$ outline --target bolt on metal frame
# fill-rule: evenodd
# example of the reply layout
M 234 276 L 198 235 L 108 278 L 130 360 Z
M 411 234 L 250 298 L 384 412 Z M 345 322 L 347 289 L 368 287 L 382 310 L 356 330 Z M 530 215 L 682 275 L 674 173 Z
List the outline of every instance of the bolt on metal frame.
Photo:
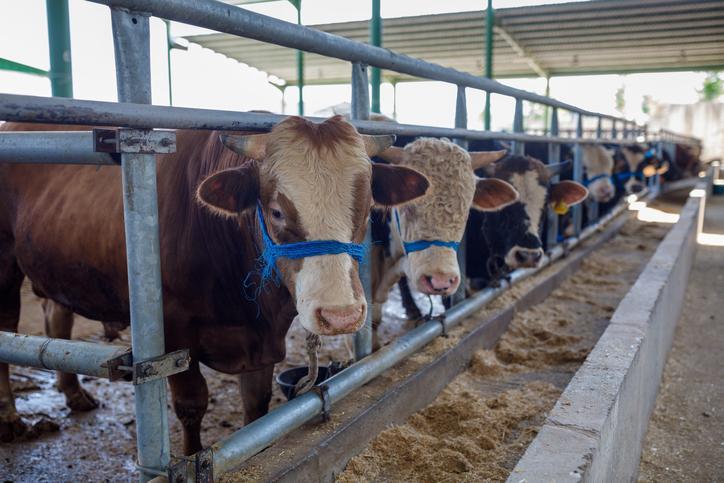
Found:
M 514 153 L 524 153 L 524 142 L 549 142 L 549 164 L 560 162 L 560 143 L 574 143 L 574 180 L 583 180 L 581 142 L 633 144 L 637 135 L 648 130 L 611 116 L 590 112 L 552 99 L 382 49 L 260 15 L 211 0 L 89 0 L 111 7 L 118 85 L 119 103 L 99 102 L 0 94 L 0 119 L 14 121 L 123 126 L 114 136 L 115 147 L 105 147 L 102 133 L 65 132 L 41 133 L 0 133 L 0 162 L 41 162 L 122 165 L 132 338 L 132 360 L 123 347 L 0 333 L 0 361 L 114 378 L 109 372 L 132 369 L 136 380 L 135 393 L 137 425 L 138 462 L 142 481 L 167 472 L 173 481 L 211 481 L 323 411 L 323 400 L 312 391 L 280 407 L 194 457 L 170 467 L 165 377 L 184 368 L 184 354 L 165 354 L 161 290 L 155 155 L 174 151 L 174 134 L 154 131 L 148 127 L 181 129 L 267 130 L 286 116 L 170 107 L 151 106 L 148 20 L 150 15 L 350 61 L 352 65 L 352 122 L 360 132 L 372 134 L 390 133 L 415 136 L 449 137 L 462 146 L 475 139 L 512 140 Z M 456 84 L 457 91 L 454 129 L 368 121 L 370 104 L 366 65 Z M 362 360 L 327 381 L 330 401 L 336 402 L 463 320 L 510 285 L 505 283 L 501 288 L 485 290 L 466 300 L 462 289 L 451 298 L 452 305 L 443 320 L 428 321 L 371 355 L 371 326 L 369 319 L 355 341 L 356 355 Z M 514 133 L 467 130 L 466 86 L 516 98 Z M 558 243 L 558 216 L 548 212 L 547 252 L 542 266 L 549 264 L 624 209 L 622 205 L 600 219 L 589 216 L 589 227 L 575 221 L 576 236 Z M 552 108 L 550 136 L 535 136 L 523 132 L 523 101 L 541 103 Z M 576 114 L 575 137 L 560 137 L 559 108 Z M 664 143 L 700 143 L 697 139 L 663 131 L 658 134 L 657 150 L 662 153 Z M 599 119 L 595 139 L 583 138 L 583 117 L 588 116 Z M 513 283 L 529 276 L 537 270 L 518 270 L 511 275 Z M 70 347 L 77 348 L 77 357 L 66 359 L 56 355 Z M 602 120 L 611 121 L 610 138 L 602 139 Z M 369 298 L 370 274 L 363 270 L 362 280 Z M 618 139 L 617 121 L 624 124 L 624 138 Z M 464 275 L 464 242 L 458 258 Z M 658 176 L 651 187 L 658 188 Z

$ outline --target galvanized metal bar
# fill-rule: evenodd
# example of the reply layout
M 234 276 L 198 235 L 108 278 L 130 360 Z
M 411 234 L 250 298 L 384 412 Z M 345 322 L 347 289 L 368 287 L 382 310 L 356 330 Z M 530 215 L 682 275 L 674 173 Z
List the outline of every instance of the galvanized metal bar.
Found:
M 26 335 L 0 331 L 0 362 L 29 367 L 53 370 L 96 377 L 110 378 L 109 366 L 105 365 L 107 361 L 130 353 L 130 348 L 124 346 L 94 343 L 72 340 L 68 340 Z
M 617 140 L 618 136 L 617 126 L 617 122 L 616 120 L 612 120 L 611 134 L 611 138 L 614 140 Z
M 599 116 L 597 119 L 597 125 L 595 133 L 595 137 L 598 139 L 602 138 L 603 137 L 602 132 L 602 118 Z
M 523 118 L 523 99 L 517 98 L 515 104 L 515 111 L 513 123 L 513 133 L 524 133 Z M 512 144 L 512 150 L 514 154 L 523 155 L 525 150 L 524 142 L 516 140 Z
M 0 120 L 60 124 L 118 126 L 140 128 L 151 126 L 158 128 L 183 129 L 253 130 L 263 131 L 268 130 L 288 116 L 282 115 L 246 112 L 238 112 L 125 103 L 117 103 L 7 94 L 0 94 Z M 490 139 L 552 142 L 557 143 L 570 143 L 575 139 L 562 137 L 551 137 L 505 132 L 495 132 L 424 126 L 372 121 L 352 121 L 359 131 L 366 134 L 389 134 L 473 139 L 482 140 Z M 611 139 L 598 139 L 590 142 L 615 142 Z M 615 140 L 622 145 L 635 142 Z M 306 117 L 311 120 L 323 120 L 323 118 Z
M 624 202 L 593 226 L 589 227 L 577 237 L 566 240 L 565 246 L 558 246 L 543 258 L 540 267 L 533 269 L 520 269 L 512 272 L 510 283 L 503 281 L 500 287 L 483 290 L 447 311 L 445 321 L 429 321 L 407 332 L 362 361 L 356 363 L 325 382 L 328 397 L 332 405 L 416 352 L 440 335 L 456 326 L 513 285 L 537 273 L 596 232 L 599 227 L 603 226 L 623 212 L 627 206 Z M 310 391 L 292 400 L 246 426 L 220 442 L 212 445 L 214 479 L 238 466 L 244 461 L 321 413 L 322 409 L 322 399 L 318 393 Z
M 56 97 L 73 97 L 71 48 L 68 0 L 46 0 L 46 5 L 50 62 L 50 75 L 52 95 Z
M 557 215 L 549 205 L 547 208 L 547 224 L 546 251 L 551 251 L 558 243 L 558 223 L 559 219 Z M 555 143 L 548 143 L 548 164 L 560 163 L 560 145 Z M 551 136 L 559 136 L 559 127 L 558 108 L 552 108 L 550 130 Z M 559 181 L 560 177 L 557 173 L 551 179 L 551 183 L 555 183 Z
M 381 0 L 372 0 L 372 12 L 370 24 L 370 45 L 377 47 L 382 47 L 382 35 Z M 377 113 L 381 113 L 380 93 L 381 75 L 381 71 L 377 66 L 370 69 L 371 93 L 371 111 Z
M 576 141 L 574 145 L 573 179 L 573 180 L 579 183 L 583 182 L 584 171 L 583 162 L 583 154 L 582 147 L 579 141 Z M 572 214 L 575 233 L 577 235 L 581 233 L 582 225 L 582 207 L 580 203 L 572 208 Z M 577 118 L 576 136 L 578 139 L 582 138 L 583 126 L 583 115 L 578 113 Z
M 355 61 L 352 65 L 351 86 L 352 93 L 351 106 L 351 118 L 357 120 L 365 120 L 369 118 L 370 111 L 369 96 L 369 86 L 366 66 Z M 354 334 L 354 344 L 356 361 L 364 358 L 372 353 L 372 344 L 373 334 L 371 310 L 368 309 L 365 324 Z M 361 279 L 369 309 L 372 305 L 372 271 L 369 263 L 360 269 Z M 365 242 L 368 247 L 372 245 L 371 232 L 371 221 L 365 236 Z
M 163 355 L 165 351 L 160 259 L 160 254 L 155 156 L 148 154 L 122 154 L 122 174 L 125 233 L 128 269 L 131 329 L 133 354 L 138 362 Z M 118 94 L 120 102 L 151 103 L 149 16 L 115 7 L 111 12 L 115 51 Z M 170 461 L 166 384 L 164 378 L 135 386 L 135 400 L 138 464 L 141 469 L 141 482 L 153 479 L 158 471 L 165 471 Z
M 120 160 L 108 153 L 95 152 L 93 132 L 36 132 L 0 132 L 0 163 L 67 164 L 120 165 Z
M 466 296 L 466 263 L 467 241 L 464 235 L 458 248 L 457 254 L 460 277 L 460 285 L 455 293 L 446 299 L 446 306 L 453 306 L 464 300 Z M 468 118 L 466 94 L 466 88 L 463 86 L 457 86 L 456 98 L 455 117 L 454 124 L 456 128 L 467 129 Z M 468 146 L 467 140 L 460 138 L 454 138 L 453 142 L 458 145 L 467 150 Z
M 494 19 L 493 0 L 488 0 L 485 18 L 486 22 L 485 31 L 485 78 L 492 80 L 493 78 L 493 65 L 494 45 L 493 41 Z M 484 129 L 489 132 L 491 128 L 491 91 L 486 89 L 486 101 L 484 115 Z
M 336 58 L 429 79 L 443 81 L 557 107 L 577 113 L 592 115 L 597 114 L 557 100 L 526 91 L 510 87 L 490 79 L 483 78 L 402 55 L 384 49 L 287 22 L 212 0 L 90 0 L 96 3 L 121 7 L 134 11 L 142 11 L 158 17 L 194 25 L 221 32 Z M 615 117 L 606 115 L 607 119 Z

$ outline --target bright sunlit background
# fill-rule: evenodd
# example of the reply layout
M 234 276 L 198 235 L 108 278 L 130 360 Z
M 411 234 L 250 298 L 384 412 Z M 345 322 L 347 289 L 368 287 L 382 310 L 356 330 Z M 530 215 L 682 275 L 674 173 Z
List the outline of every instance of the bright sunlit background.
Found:
M 287 88 L 283 100 L 281 90 L 270 84 L 265 73 L 191 43 L 188 51 L 172 50 L 173 104 L 179 106 L 240 110 L 262 109 L 277 112 L 296 113 L 298 94 L 297 88 Z M 705 75 L 702 71 L 676 73 L 557 77 L 551 79 L 550 96 L 589 110 L 624 116 L 645 123 L 644 101 L 686 104 L 697 102 Z M 70 0 L 70 7 L 74 94 L 76 98 L 112 101 L 116 100 L 114 60 L 109 11 L 107 7 L 80 0 Z M 49 69 L 45 0 L 0 0 L 0 57 L 45 69 Z M 397 119 L 405 123 L 453 126 L 455 87 L 437 82 L 410 82 L 397 85 Z M 370 1 L 303 0 L 302 23 L 311 24 L 370 19 L 371 14 Z M 480 10 L 485 2 L 478 0 L 423 1 L 419 0 L 382 0 L 382 18 L 460 11 Z M 153 104 L 169 104 L 169 88 L 166 49 L 166 26 L 154 17 L 151 21 L 152 49 Z M 350 87 L 346 85 L 308 86 L 304 90 L 306 114 L 311 114 L 350 100 Z M 0 92 L 50 96 L 50 83 L 46 78 L 0 70 Z M 492 126 L 494 130 L 511 129 L 514 100 L 500 96 L 493 96 Z M 251 10 L 292 22 L 296 22 L 296 11 L 287 0 L 246 6 Z M 469 127 L 481 130 L 484 93 L 468 89 Z M 545 90 L 545 79 L 503 79 L 505 84 L 543 94 Z M 391 115 L 393 110 L 392 86 L 384 83 L 381 88 L 382 112 Z M 513 7 L 561 1 L 495 0 L 495 8 Z M 170 30 L 173 36 L 203 33 L 204 29 L 173 23 Z M 617 92 L 623 96 L 623 105 L 616 101 Z M 566 118 L 560 121 L 565 128 Z

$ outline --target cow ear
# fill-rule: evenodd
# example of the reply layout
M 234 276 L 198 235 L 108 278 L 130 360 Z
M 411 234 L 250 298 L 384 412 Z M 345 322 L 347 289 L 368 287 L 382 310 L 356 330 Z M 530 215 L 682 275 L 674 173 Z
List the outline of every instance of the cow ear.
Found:
M 469 153 L 471 160 L 472 169 L 475 170 L 492 164 L 498 161 L 507 155 L 507 150 L 500 150 L 498 151 L 492 151 L 470 152 Z
M 247 135 L 220 135 L 220 139 L 224 146 L 234 152 L 242 156 L 257 160 L 263 160 L 266 156 L 266 147 L 267 143 L 270 138 L 270 133 L 265 134 Z
M 248 163 L 244 166 L 216 172 L 201 182 L 197 190 L 197 200 L 208 209 L 218 214 L 229 217 L 234 216 L 245 209 L 254 205 L 258 197 L 258 170 L 255 163 Z
M 662 175 L 669 171 L 670 165 L 668 161 L 666 161 L 657 169 L 656 173 L 660 175 Z
M 362 137 L 367 155 L 371 158 L 372 157 L 378 155 L 386 149 L 393 145 L 396 139 L 396 135 L 362 135 Z
M 656 167 L 652 165 L 648 165 L 643 168 L 643 175 L 646 177 L 651 177 L 655 175 L 657 171 Z
M 391 146 L 380 153 L 376 156 L 390 163 L 396 165 L 401 163 L 403 159 L 404 155 L 404 149 L 399 147 Z
M 399 166 L 379 164 L 372 164 L 372 177 L 371 182 L 372 194 L 375 204 L 379 206 L 389 207 L 401 205 L 420 197 L 426 193 L 430 183 L 424 175 L 413 169 L 405 167 Z
M 499 211 L 519 200 L 519 193 L 512 185 L 502 180 L 494 178 L 479 178 L 476 183 L 476 188 L 473 200 L 472 208 L 485 212 L 492 212 Z
M 573 206 L 582 202 L 587 198 L 589 192 L 584 186 L 576 182 L 568 180 L 564 180 L 554 184 L 550 189 L 550 204 L 554 206 L 554 208 L 561 205 L 565 205 L 567 207 Z

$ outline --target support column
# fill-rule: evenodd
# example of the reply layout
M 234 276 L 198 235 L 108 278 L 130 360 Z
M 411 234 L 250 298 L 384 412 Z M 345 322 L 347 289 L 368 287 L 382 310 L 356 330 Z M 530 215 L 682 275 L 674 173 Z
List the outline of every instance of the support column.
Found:
M 513 125 L 513 133 L 524 133 L 523 112 L 523 99 L 516 99 L 515 107 L 515 111 Z M 523 155 L 525 150 L 524 143 L 520 141 L 512 141 L 512 150 L 513 154 Z
M 445 303 L 446 308 L 453 306 L 465 299 L 466 293 L 466 238 L 464 235 L 458 249 L 457 255 L 460 277 L 460 285 L 457 291 L 451 296 L 446 298 Z M 465 86 L 457 86 L 455 120 L 455 128 L 467 129 L 468 125 L 468 119 L 466 95 L 466 90 Z M 469 142 L 465 139 L 457 138 L 452 141 L 458 145 L 467 150 Z
M 378 47 L 382 47 L 382 35 L 381 0 L 372 0 L 372 16 L 370 24 L 370 45 Z M 379 68 L 375 67 L 370 67 L 371 96 L 371 112 L 377 113 L 381 113 L 380 96 L 381 73 Z
M 121 154 L 125 233 L 128 270 L 132 349 L 135 363 L 163 355 L 165 351 L 161 280 L 158 212 L 155 156 L 146 154 Z M 111 8 L 116 62 L 116 71 L 119 102 L 151 104 L 150 46 L 149 41 L 149 19 L 147 15 L 116 8 Z M 165 378 L 134 386 L 138 463 L 141 470 L 141 481 L 147 481 L 157 476 L 158 471 L 165 472 L 170 460 L 166 386 Z
M 485 46 L 486 50 L 485 65 L 485 77 L 489 79 L 493 79 L 493 35 L 494 19 L 493 0 L 488 0 L 487 2 L 485 35 L 486 39 Z M 491 128 L 491 93 L 486 90 L 486 101 L 484 115 L 484 128 L 489 131 Z
M 69 16 L 68 0 L 46 0 L 49 51 L 50 59 L 50 76 L 52 96 L 73 98 L 71 46 L 70 39 Z
M 298 114 L 303 117 L 304 114 L 304 87 L 305 83 L 304 74 L 304 52 L 301 50 L 297 50 L 296 54 L 297 70 L 297 82 L 299 99 L 298 97 Z M 290 0 L 297 10 L 297 24 L 302 26 L 301 14 L 302 0 Z
M 549 253 L 555 247 L 558 242 L 558 216 L 549 205 L 547 208 L 547 222 L 546 245 L 546 249 Z M 548 164 L 560 163 L 560 144 L 552 142 L 548 144 Z M 559 136 L 558 108 L 552 107 L 550 131 L 550 136 L 555 137 Z M 551 184 L 558 182 L 561 177 L 556 173 L 550 180 Z
M 582 147 L 580 143 L 576 140 L 574 148 L 573 180 L 579 183 L 583 183 L 583 156 Z M 580 203 L 572 208 L 573 219 L 575 234 L 576 236 L 581 233 L 582 223 L 582 207 Z M 577 115 L 576 138 L 580 139 L 583 135 L 583 115 L 579 113 Z
M 355 359 L 359 360 L 372 353 L 372 301 L 371 270 L 370 263 L 360 267 L 360 276 L 368 306 L 367 316 L 363 327 L 354 334 Z M 351 85 L 352 89 L 351 110 L 351 118 L 355 120 L 364 120 L 369 118 L 370 111 L 369 98 L 369 88 L 367 72 L 367 67 L 363 64 L 355 62 L 352 67 Z M 371 248 L 371 221 L 366 233 L 364 244 Z

